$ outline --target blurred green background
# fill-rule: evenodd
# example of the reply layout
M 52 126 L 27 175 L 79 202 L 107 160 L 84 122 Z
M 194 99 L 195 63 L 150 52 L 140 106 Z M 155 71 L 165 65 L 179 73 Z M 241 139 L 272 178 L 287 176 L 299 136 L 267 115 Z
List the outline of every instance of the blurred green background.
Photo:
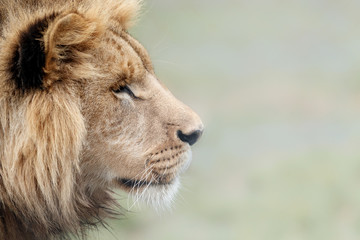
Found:
M 200 142 L 193 147 L 193 163 L 182 179 L 183 186 L 177 198 L 172 211 L 159 214 L 144 205 L 134 209 L 123 219 L 110 221 L 110 231 L 103 229 L 91 233 L 90 239 L 112 240 L 119 239 L 144 240 L 305 240 L 360 239 L 360 26 L 360 1 L 303 0 L 145 0 L 145 6 L 140 20 L 131 32 L 148 50 L 153 60 L 157 75 L 172 91 L 177 97 L 197 111 L 205 123 L 206 130 Z M 125 193 L 121 193 L 124 208 L 131 206 Z

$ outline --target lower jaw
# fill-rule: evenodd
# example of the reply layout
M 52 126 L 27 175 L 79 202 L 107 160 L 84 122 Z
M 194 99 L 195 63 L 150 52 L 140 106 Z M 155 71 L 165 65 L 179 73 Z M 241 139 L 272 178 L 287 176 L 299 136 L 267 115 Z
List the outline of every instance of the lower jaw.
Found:
M 144 185 L 142 187 L 134 188 L 127 188 L 126 191 L 129 192 L 129 196 L 134 200 L 134 203 L 138 202 L 142 202 L 152 207 L 156 210 L 166 210 L 170 209 L 177 192 L 179 188 L 180 184 L 179 178 L 174 178 L 171 182 L 167 183 Z

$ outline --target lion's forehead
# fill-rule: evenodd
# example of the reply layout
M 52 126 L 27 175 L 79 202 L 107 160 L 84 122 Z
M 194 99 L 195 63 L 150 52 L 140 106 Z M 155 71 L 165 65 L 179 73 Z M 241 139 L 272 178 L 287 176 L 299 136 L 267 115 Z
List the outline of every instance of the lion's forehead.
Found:
M 153 70 L 150 58 L 146 50 L 138 41 L 133 38 L 125 31 L 117 31 L 110 29 L 104 33 L 103 41 L 101 43 L 100 48 L 96 51 L 100 59 L 101 59 L 98 64 L 108 67 L 104 70 L 109 72 L 109 73 L 115 81 L 121 81 L 127 84 L 135 82 L 141 83 L 147 72 L 153 73 Z

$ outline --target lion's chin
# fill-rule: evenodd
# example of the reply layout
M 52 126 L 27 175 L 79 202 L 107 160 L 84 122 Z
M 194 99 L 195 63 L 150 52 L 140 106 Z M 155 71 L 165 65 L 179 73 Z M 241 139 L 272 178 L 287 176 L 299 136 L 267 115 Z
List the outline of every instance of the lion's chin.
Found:
M 165 210 L 170 208 L 173 202 L 175 196 L 178 191 L 180 184 L 179 178 L 177 177 L 168 182 L 160 183 L 152 183 L 144 181 L 129 180 L 123 179 L 118 179 L 118 183 L 121 189 L 125 190 L 133 200 L 135 204 L 139 202 L 144 202 L 153 207 L 157 210 Z

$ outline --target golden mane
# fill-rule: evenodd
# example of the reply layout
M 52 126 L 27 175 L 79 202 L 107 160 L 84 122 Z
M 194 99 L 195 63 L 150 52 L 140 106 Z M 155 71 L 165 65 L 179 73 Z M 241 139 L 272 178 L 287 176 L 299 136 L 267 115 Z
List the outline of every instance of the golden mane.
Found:
M 1 27 L 0 50 L 0 180 L 0 239 L 47 239 L 60 233 L 82 234 L 82 228 L 94 224 L 102 219 L 102 215 L 114 213 L 110 210 L 116 205 L 108 193 L 109 189 L 86 189 L 80 179 L 79 160 L 86 131 L 80 104 L 71 84 L 54 84 L 59 80 L 64 81 L 86 77 L 94 74 L 94 66 L 88 60 L 87 50 L 97 46 L 97 36 L 102 32 L 105 21 L 127 30 L 139 7 L 139 1 L 123 0 L 54 1 L 42 0 L 0 0 L 0 21 Z M 35 91 L 23 87 L 29 83 L 22 82 L 20 75 L 29 73 L 25 71 L 12 75 L 22 56 L 17 49 L 21 41 L 28 37 L 26 33 L 29 29 L 45 31 L 43 41 L 46 54 L 45 65 L 43 72 L 47 77 L 43 87 L 52 85 L 51 89 L 44 91 Z M 67 65 L 59 65 L 57 61 L 65 61 L 68 54 L 75 60 Z M 66 34 L 70 28 L 74 34 Z M 32 84 L 37 84 L 35 75 Z M 14 58 L 14 52 L 18 53 Z

